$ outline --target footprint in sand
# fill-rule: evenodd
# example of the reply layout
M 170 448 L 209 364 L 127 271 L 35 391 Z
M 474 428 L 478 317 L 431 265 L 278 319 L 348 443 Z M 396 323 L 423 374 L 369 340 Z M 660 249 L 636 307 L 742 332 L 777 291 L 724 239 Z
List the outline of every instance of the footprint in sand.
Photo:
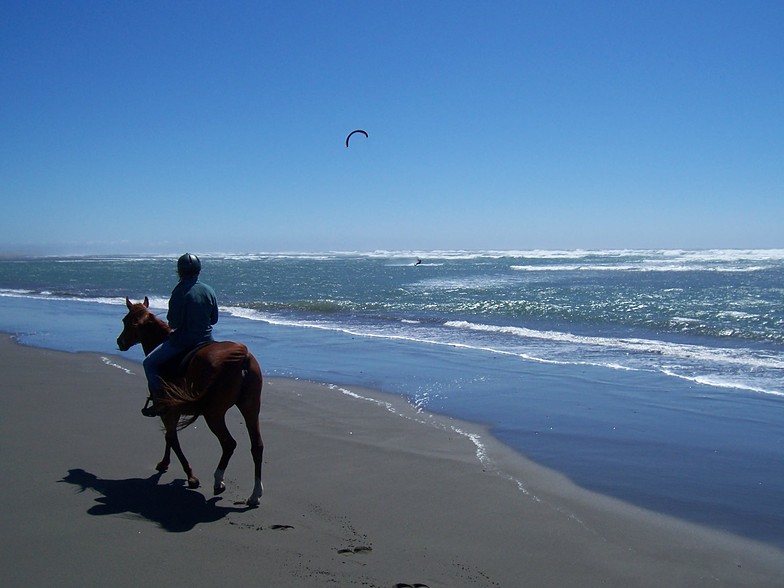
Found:
M 270 529 L 275 530 L 285 530 L 294 529 L 294 526 L 290 525 L 280 524 L 270 525 Z
M 356 546 L 358 547 L 353 547 L 342 549 L 337 550 L 338 553 L 344 555 L 356 554 L 365 553 L 372 551 L 372 547 L 368 546 Z
M 394 588 L 430 588 L 425 584 L 417 583 L 413 584 L 401 583 L 397 583 Z

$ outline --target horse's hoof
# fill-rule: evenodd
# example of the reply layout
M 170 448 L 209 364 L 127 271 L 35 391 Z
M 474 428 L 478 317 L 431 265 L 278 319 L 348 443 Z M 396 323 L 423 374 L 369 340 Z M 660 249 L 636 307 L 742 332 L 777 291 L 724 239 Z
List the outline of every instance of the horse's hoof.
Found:
M 218 484 L 215 484 L 214 489 L 214 495 L 218 495 L 223 493 L 225 491 L 226 487 L 223 481 Z
M 155 468 L 157 472 L 163 473 L 167 471 L 168 469 L 168 464 L 163 462 L 159 462 L 156 466 Z
M 192 477 L 188 479 L 188 488 L 191 489 L 195 489 L 199 487 L 200 483 L 198 479 L 194 477 Z
M 249 506 L 253 507 L 257 507 L 258 506 L 260 502 L 260 498 L 256 496 L 251 496 L 251 497 L 247 499 L 246 504 Z

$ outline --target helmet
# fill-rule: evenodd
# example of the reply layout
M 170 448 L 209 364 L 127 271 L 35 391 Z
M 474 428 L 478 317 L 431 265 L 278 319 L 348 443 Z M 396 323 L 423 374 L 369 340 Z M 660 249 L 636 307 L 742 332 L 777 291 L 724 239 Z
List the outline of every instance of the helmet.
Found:
M 195 254 L 186 253 L 180 257 L 177 262 L 177 271 L 179 275 L 185 277 L 198 275 L 201 270 L 201 263 L 199 259 Z

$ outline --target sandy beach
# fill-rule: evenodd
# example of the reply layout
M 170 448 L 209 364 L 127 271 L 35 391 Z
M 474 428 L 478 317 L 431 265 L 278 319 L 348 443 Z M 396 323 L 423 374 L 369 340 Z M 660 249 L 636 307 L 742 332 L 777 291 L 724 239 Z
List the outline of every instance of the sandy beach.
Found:
M 784 554 L 780 550 L 647 512 L 577 488 L 564 477 L 529 462 L 494 441 L 478 426 L 420 413 L 400 399 L 367 390 L 276 378 L 265 380 L 262 413 L 265 494 L 258 509 L 242 505 L 252 486 L 252 465 L 240 413 L 233 408 L 227 421 L 239 445 L 226 474 L 227 492 L 213 498 L 211 476 L 220 454 L 217 441 L 201 421 L 180 434 L 183 448 L 203 486 L 189 491 L 178 464 L 162 475 L 154 471 L 164 447 L 159 421 L 139 415 L 146 388 L 139 364 L 121 357 L 57 352 L 20 346 L 5 334 L 0 339 L 3 393 L 0 402 L 0 461 L 6 481 L 2 486 L 2 565 L 4 586 L 139 585 L 166 581 L 176 585 L 424 587 L 493 586 L 784 586 Z

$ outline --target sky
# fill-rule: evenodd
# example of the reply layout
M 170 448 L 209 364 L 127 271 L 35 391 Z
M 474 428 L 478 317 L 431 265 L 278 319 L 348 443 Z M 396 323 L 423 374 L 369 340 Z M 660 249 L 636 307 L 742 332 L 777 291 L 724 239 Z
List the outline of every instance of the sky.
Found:
M 778 0 L 392 1 L 212 1 L 4 0 L 0 9 L 0 254 L 205 253 L 490 249 L 782 248 L 784 241 L 784 3 Z M 369 136 L 354 135 L 347 149 L 344 142 L 349 131 L 362 128 Z

